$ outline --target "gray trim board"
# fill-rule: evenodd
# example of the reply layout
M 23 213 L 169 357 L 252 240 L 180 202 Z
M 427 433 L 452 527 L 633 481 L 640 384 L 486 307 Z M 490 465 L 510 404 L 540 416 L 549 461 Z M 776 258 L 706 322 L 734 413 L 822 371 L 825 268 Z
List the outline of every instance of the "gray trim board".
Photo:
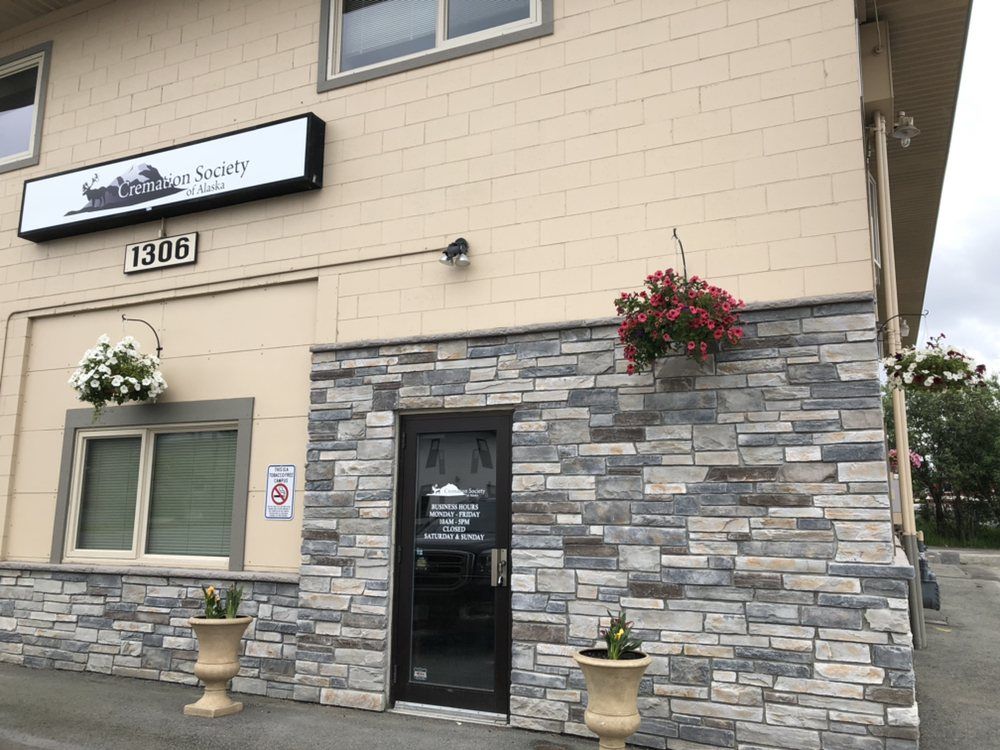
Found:
M 23 168 L 37 165 L 40 161 L 41 139 L 45 116 L 45 104 L 47 96 L 49 71 L 53 45 L 53 41 L 48 41 L 25 50 L 0 58 L 0 67 L 32 55 L 42 52 L 43 56 L 39 69 L 39 96 L 36 105 L 36 122 L 31 154 L 23 159 L 0 165 L 0 174 Z
M 106 408 L 96 420 L 90 408 L 68 410 L 66 413 L 50 564 L 62 564 L 69 505 L 76 433 L 81 429 L 161 426 L 182 423 L 217 422 L 237 422 L 237 444 L 229 561 L 229 571 L 242 571 L 245 554 L 245 537 L 254 398 L 228 399 L 116 407 Z
M 459 330 L 433 335 L 424 334 L 405 337 L 382 339 L 366 339 L 344 342 L 314 345 L 310 347 L 310 352 L 317 353 L 359 349 L 389 345 L 399 345 L 435 342 L 464 339 L 535 333 L 547 331 L 606 326 L 618 326 L 622 319 L 618 317 L 583 319 L 562 322 L 544 323 L 486 329 Z M 874 302 L 874 296 L 871 291 L 807 297 L 791 300 L 748 303 L 742 312 L 787 309 L 852 302 Z
M 334 0 L 321 0 L 320 29 L 317 92 L 321 93 L 410 70 L 549 35 L 554 32 L 554 21 L 553 0 L 540 0 L 541 14 L 540 23 L 531 27 L 458 46 L 434 50 L 413 58 L 388 62 L 377 67 L 330 77 L 328 73 L 331 50 L 331 41 L 335 36 L 333 32 L 331 7 Z
M 0 571 L 68 573 L 80 573 L 90 575 L 108 575 L 183 578 L 191 578 L 204 581 L 247 581 L 298 584 L 301 576 L 297 573 L 266 571 L 223 571 L 216 569 L 146 566 L 126 564 L 120 565 L 96 565 L 81 563 L 48 563 L 13 561 L 0 561 Z

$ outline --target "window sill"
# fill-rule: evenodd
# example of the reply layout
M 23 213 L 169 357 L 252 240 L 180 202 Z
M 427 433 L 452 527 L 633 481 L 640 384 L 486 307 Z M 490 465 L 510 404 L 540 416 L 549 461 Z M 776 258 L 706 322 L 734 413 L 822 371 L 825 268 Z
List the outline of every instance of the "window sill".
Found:
M 202 580 L 243 581 L 268 582 L 298 584 L 300 577 L 298 573 L 274 571 L 231 571 L 226 569 L 143 566 L 132 564 L 115 565 L 80 563 L 21 562 L 8 560 L 0 562 L 0 571 L 15 570 L 66 573 L 152 577 L 187 578 Z
M 330 48 L 328 33 L 324 33 L 320 41 L 320 60 L 319 64 L 320 78 L 317 84 L 317 92 L 321 93 L 458 58 L 549 35 L 554 31 L 551 0 L 542 2 L 542 20 L 535 25 L 453 46 L 437 48 L 412 57 L 386 62 L 379 66 L 327 77 L 322 74 L 328 64 L 326 58 Z M 328 17 L 324 17 L 322 28 L 329 28 Z M 324 10 L 330 6 L 324 3 Z

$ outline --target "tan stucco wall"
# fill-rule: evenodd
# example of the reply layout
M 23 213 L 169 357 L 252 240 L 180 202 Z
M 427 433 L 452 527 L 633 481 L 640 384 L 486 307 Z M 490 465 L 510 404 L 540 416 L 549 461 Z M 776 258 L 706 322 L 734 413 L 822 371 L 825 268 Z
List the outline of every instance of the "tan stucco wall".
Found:
M 158 329 L 164 348 L 162 369 L 170 387 L 159 399 L 162 403 L 246 397 L 255 397 L 247 512 L 245 565 L 249 569 L 298 570 L 308 404 L 309 358 L 308 346 L 314 335 L 315 283 L 302 282 L 91 311 L 36 317 L 30 321 L 28 353 L 20 415 L 20 431 L 14 443 L 14 472 L 7 518 L 5 559 L 48 561 L 50 552 L 66 410 L 82 407 L 65 383 L 83 352 L 104 332 L 116 340 L 123 335 L 122 314 L 147 320 Z M 267 464 L 292 463 L 298 466 L 295 517 L 292 521 L 264 520 L 264 496 Z M 135 336 L 148 352 L 155 346 L 149 330 L 130 322 L 124 331 Z

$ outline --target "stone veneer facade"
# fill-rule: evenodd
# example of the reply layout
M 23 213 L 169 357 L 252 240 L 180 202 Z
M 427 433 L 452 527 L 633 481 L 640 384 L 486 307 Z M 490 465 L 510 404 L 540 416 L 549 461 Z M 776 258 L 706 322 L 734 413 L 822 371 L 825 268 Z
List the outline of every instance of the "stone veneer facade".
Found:
M 607 608 L 625 607 L 654 661 L 641 688 L 641 744 L 685 750 L 708 747 L 891 750 L 916 748 L 917 728 L 905 564 L 894 546 L 888 497 L 873 302 L 858 299 L 747 311 L 744 345 L 723 351 L 701 365 L 679 356 L 664 359 L 654 375 L 627 376 L 611 321 L 439 340 L 314 348 L 297 662 L 299 698 L 382 709 L 387 695 L 395 462 L 399 412 L 500 409 L 513 414 L 512 572 L 513 646 L 511 722 L 514 726 L 583 734 L 583 683 L 570 654 L 593 643 Z
M 610 321 L 433 341 L 314 347 L 309 451 L 300 576 L 233 575 L 250 587 L 247 612 L 259 618 L 250 632 L 234 690 L 379 710 L 387 707 L 393 518 L 399 412 L 504 409 L 513 415 L 512 675 L 510 723 L 519 727 L 583 734 L 584 684 L 570 654 L 593 643 L 607 608 L 625 607 L 654 661 L 641 687 L 642 728 L 634 740 L 651 747 L 816 750 L 914 750 L 918 745 L 906 579 L 911 570 L 894 546 L 887 490 L 872 301 L 858 299 L 748 310 L 744 343 L 699 365 L 679 356 L 665 359 L 654 375 L 627 376 Z M 184 620 L 198 609 L 200 579 L 131 571 L 123 574 L 2 563 L 0 567 L 0 661 L 193 683 L 193 641 Z
M 233 682 L 233 690 L 287 699 L 293 696 L 296 619 L 298 588 L 294 575 L 267 575 L 204 570 L 181 576 L 177 571 L 132 569 L 128 573 L 90 566 L 7 563 L 0 564 L 0 662 L 36 667 L 86 671 L 194 685 L 199 683 L 193 672 L 197 646 L 188 619 L 201 613 L 203 606 L 202 584 L 208 580 L 227 586 L 233 582 L 244 587 L 245 597 L 240 611 L 255 618 L 244 637 L 240 672 Z

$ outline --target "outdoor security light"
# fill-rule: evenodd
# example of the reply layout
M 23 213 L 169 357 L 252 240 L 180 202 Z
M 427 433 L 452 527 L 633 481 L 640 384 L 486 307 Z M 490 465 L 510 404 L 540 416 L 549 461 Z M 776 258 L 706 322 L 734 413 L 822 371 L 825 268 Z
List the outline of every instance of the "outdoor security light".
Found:
M 463 238 L 458 238 L 447 246 L 440 257 L 439 262 L 445 265 L 461 267 L 467 267 L 471 262 L 468 255 L 469 249 L 469 243 Z
M 906 115 L 905 111 L 900 111 L 898 119 L 894 126 L 892 133 L 893 137 L 900 140 L 902 148 L 908 148 L 911 142 L 911 139 L 919 135 L 921 131 L 913 125 L 914 117 Z

